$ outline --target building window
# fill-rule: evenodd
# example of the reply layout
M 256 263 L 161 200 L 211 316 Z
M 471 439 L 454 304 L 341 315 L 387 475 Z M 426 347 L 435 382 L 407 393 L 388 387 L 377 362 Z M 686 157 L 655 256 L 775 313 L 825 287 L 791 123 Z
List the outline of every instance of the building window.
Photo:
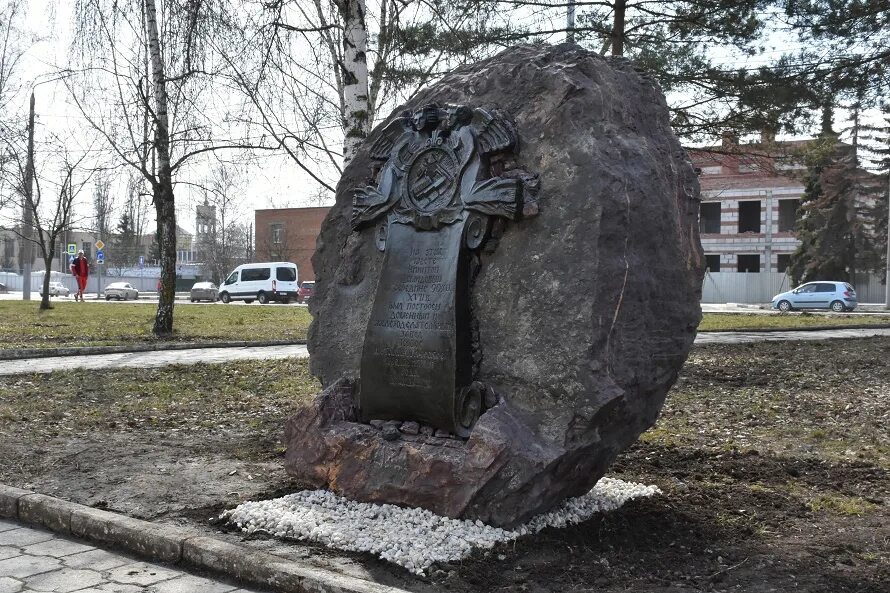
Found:
M 744 233 L 748 232 L 755 233 L 761 233 L 761 201 L 757 200 L 755 201 L 745 201 L 739 202 L 738 225 L 738 233 Z
M 91 259 L 92 257 L 92 243 L 90 242 L 83 242 L 81 248 L 83 250 L 84 254 L 87 259 Z
M 709 202 L 700 204 L 700 233 L 705 234 L 720 234 L 721 202 Z
M 797 218 L 797 213 L 800 203 L 798 199 L 783 199 L 779 201 L 779 211 L 778 232 L 793 232 Z
M 784 273 L 786 272 L 790 263 L 791 254 L 777 254 L 777 272 Z
M 706 175 L 713 175 L 722 173 L 722 166 L 708 166 L 700 168 L 701 174 Z
M 706 269 L 710 272 L 720 272 L 720 254 L 705 254 L 706 262 Z
M 283 240 L 283 224 L 278 223 L 270 225 L 270 235 L 272 244 L 281 244 Z
M 738 272 L 752 273 L 756 273 L 760 272 L 760 255 L 756 254 L 751 255 L 737 255 L 738 267 Z

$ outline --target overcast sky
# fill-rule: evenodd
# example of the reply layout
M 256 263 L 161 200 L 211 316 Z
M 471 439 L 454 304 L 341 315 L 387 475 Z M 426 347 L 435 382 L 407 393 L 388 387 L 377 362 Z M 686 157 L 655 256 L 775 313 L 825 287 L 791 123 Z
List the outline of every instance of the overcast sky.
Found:
M 240 192 L 243 196 L 238 213 L 247 222 L 253 221 L 253 209 L 264 208 L 330 204 L 332 197 L 324 193 L 284 155 L 268 152 L 257 156 L 254 162 L 243 170 Z M 64 0 L 28 0 L 26 26 L 30 31 L 39 33 L 41 39 L 30 48 L 20 71 L 24 88 L 19 99 L 24 116 L 27 112 L 27 94 L 30 80 L 45 81 L 52 77 L 53 73 L 67 64 L 72 32 L 72 2 Z M 44 82 L 35 87 L 38 136 L 51 131 L 61 134 L 66 130 L 86 130 L 86 123 L 79 111 L 69 100 L 64 85 L 57 82 Z M 762 65 L 780 53 L 795 47 L 787 43 L 787 37 L 778 32 L 766 41 L 766 55 L 749 57 L 727 52 L 716 57 L 721 63 L 754 67 Z M 194 229 L 194 205 L 202 200 L 201 194 L 187 185 L 179 184 L 176 189 L 179 225 L 188 230 Z M 111 157 L 110 148 L 97 142 L 91 144 L 86 140 L 93 135 L 85 131 L 76 135 L 70 147 L 73 153 L 88 151 L 98 157 Z M 87 189 L 82 197 L 79 210 L 92 216 L 91 190 Z M 122 195 L 125 187 L 124 174 L 115 189 Z M 47 156 L 37 153 L 38 163 Z M 563 22 L 553 22 L 554 27 L 561 27 Z M 113 220 L 115 225 L 120 213 L 115 213 Z M 385 116 L 390 109 L 382 109 L 381 114 Z M 193 175 L 200 177 L 202 173 L 193 171 Z

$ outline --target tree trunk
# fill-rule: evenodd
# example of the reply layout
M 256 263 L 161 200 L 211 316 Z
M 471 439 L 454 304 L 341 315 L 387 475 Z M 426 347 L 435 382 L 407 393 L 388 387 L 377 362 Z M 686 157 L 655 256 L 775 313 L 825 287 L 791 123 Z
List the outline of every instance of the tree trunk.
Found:
M 575 43 L 575 24 L 576 8 L 574 0 L 570 0 L 567 5 L 566 22 L 566 43 Z
M 158 306 L 153 331 L 156 336 L 169 336 L 173 330 L 173 319 L 175 288 L 176 244 L 176 221 L 174 192 L 173 192 L 166 83 L 160 48 L 155 0 L 145 0 L 145 9 L 155 106 L 155 131 L 154 146 L 158 161 L 158 176 L 153 192 L 160 243 L 159 247 L 161 264 L 161 287 Z
M 158 231 L 161 273 L 161 288 L 158 295 L 159 301 L 153 331 L 156 336 L 168 336 L 172 333 L 176 275 L 176 234 L 175 205 L 172 187 L 165 187 L 160 183 L 155 188 L 154 199 L 158 224 Z
M 43 258 L 45 266 L 45 272 L 43 280 L 42 299 L 41 298 L 40 310 L 47 310 L 52 308 L 50 303 L 49 286 L 51 275 L 51 268 L 55 253 L 53 249 L 49 249 L 46 253 Z
M 612 56 L 623 56 L 624 50 L 625 26 L 625 22 L 626 0 L 616 0 L 614 6 L 614 13 L 612 37 Z
M 350 161 L 370 131 L 370 127 L 373 117 L 369 101 L 367 56 L 367 31 L 365 18 L 366 10 L 365 0 L 341 0 L 337 3 L 344 27 L 342 72 L 344 108 L 344 165 Z

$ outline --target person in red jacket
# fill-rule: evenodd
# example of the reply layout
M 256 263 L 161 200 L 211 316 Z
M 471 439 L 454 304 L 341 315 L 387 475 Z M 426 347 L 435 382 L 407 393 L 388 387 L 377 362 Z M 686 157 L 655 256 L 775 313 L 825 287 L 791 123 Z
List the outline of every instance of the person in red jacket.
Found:
M 75 294 L 75 300 L 84 301 L 83 292 L 86 288 L 89 272 L 89 264 L 84 254 L 83 250 L 79 250 L 77 257 L 72 262 L 70 267 L 72 273 L 77 280 L 78 290 Z

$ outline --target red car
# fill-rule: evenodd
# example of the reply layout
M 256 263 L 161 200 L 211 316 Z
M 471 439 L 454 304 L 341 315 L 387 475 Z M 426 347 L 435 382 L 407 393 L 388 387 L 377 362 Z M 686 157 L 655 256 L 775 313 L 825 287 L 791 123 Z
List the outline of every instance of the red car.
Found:
M 315 283 L 314 281 L 303 281 L 300 285 L 297 296 L 297 302 L 302 303 L 309 300 L 313 296 Z

